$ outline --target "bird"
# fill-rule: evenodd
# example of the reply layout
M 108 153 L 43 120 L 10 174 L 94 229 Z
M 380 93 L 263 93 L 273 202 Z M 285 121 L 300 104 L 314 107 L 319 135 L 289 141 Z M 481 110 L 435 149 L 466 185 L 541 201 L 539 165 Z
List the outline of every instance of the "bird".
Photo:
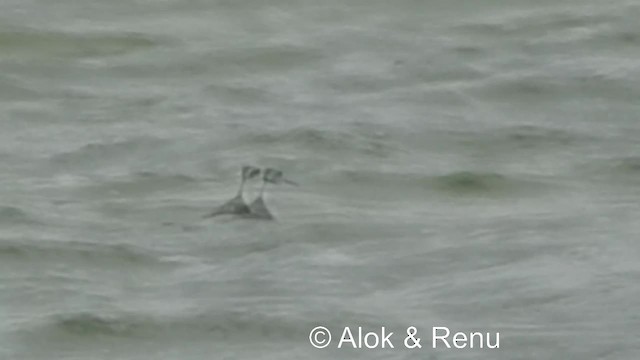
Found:
M 283 183 L 294 186 L 300 186 L 295 182 L 284 178 L 282 171 L 271 168 L 265 168 L 262 172 L 263 174 L 262 179 L 263 183 L 258 196 L 249 206 L 250 213 L 241 215 L 250 218 L 268 220 L 274 220 L 274 217 L 267 207 L 264 201 L 264 193 L 267 183 L 278 184 Z
M 259 168 L 252 166 L 246 165 L 241 167 L 241 180 L 237 195 L 233 198 L 218 207 L 208 214 L 203 216 L 203 218 L 209 218 L 221 215 L 229 214 L 234 215 L 250 214 L 250 208 L 244 200 L 243 195 L 244 186 L 247 181 L 260 175 L 261 171 Z

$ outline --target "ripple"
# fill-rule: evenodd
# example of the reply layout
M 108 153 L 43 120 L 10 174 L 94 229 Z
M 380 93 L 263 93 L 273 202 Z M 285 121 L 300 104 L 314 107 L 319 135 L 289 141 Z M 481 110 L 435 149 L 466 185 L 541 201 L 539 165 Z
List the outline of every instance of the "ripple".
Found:
M 2 206 L 0 209 L 0 223 L 5 224 L 35 224 L 38 222 L 30 216 L 30 215 L 20 208 L 8 206 Z
M 65 242 L 41 240 L 37 241 L 19 239 L 5 240 L 0 241 L 0 258 L 7 260 L 14 260 L 18 259 L 22 260 L 43 261 L 88 261 L 94 263 L 98 262 L 102 263 L 105 262 L 112 265 L 118 264 L 143 265 L 162 264 L 163 260 L 155 254 L 151 253 L 146 250 L 134 246 L 123 244 L 110 244 L 106 245 L 77 242 Z
M 416 200 L 423 197 L 428 200 L 429 193 L 448 195 L 478 197 L 526 196 L 530 194 L 537 194 L 551 186 L 547 183 L 531 177 L 515 176 L 492 172 L 481 172 L 465 170 L 452 172 L 440 175 L 432 175 L 417 173 L 402 173 L 359 170 L 341 170 L 333 177 L 341 183 L 342 190 L 351 196 L 359 194 L 371 198 L 371 193 L 375 193 L 375 199 L 396 199 L 408 197 Z
M 89 338 L 103 336 L 130 338 L 168 337 L 174 339 L 205 337 L 211 341 L 220 340 L 245 342 L 251 339 L 260 340 L 290 339 L 303 330 L 305 325 L 273 315 L 265 315 L 252 311 L 231 310 L 225 311 L 216 310 L 211 312 L 173 315 L 155 315 L 138 313 L 114 314 L 105 314 L 90 312 L 82 312 L 67 314 L 52 315 L 47 322 L 31 331 L 31 336 L 66 336 L 67 340 L 72 341 L 69 336 L 74 337 Z
M 515 150 L 547 150 L 575 146 L 593 139 L 592 138 L 579 133 L 562 129 L 528 125 L 517 126 L 494 129 L 480 133 L 461 133 L 463 139 L 458 141 L 465 146 L 469 146 L 475 148 L 489 148 L 494 149 L 496 153 L 501 153 L 508 154 Z
M 159 45 L 160 42 L 142 34 L 79 34 L 55 32 L 40 32 L 32 30 L 17 30 L 13 31 L 0 31 L 0 50 L 4 55 L 11 54 L 30 55 L 34 57 L 61 57 L 65 58 L 86 57 L 95 57 L 121 55 L 134 51 L 151 48 Z
M 322 59 L 322 54 L 317 49 L 291 45 L 275 45 L 262 47 L 234 49 L 235 50 L 218 51 L 212 55 L 210 61 L 216 65 L 217 67 L 239 69 L 244 72 L 251 71 L 289 71 L 294 67 L 308 66 L 312 63 Z
M 374 157 L 387 157 L 398 151 L 400 148 L 386 139 L 375 136 L 338 130 L 318 129 L 302 127 L 280 132 L 268 132 L 255 133 L 248 135 L 244 141 L 255 144 L 276 145 L 290 145 L 299 148 L 304 148 L 316 151 L 321 151 L 330 153 L 343 152 L 348 152 L 368 155 Z
M 62 153 L 55 154 L 49 158 L 51 164 L 58 168 L 62 166 L 75 167 L 84 167 L 88 165 L 95 165 L 102 164 L 114 161 L 119 161 L 124 158 L 130 159 L 134 153 L 139 153 L 152 152 L 156 149 L 164 146 L 164 141 L 155 137 L 145 136 L 138 136 L 126 140 L 110 142 L 92 143 L 86 144 L 74 150 Z

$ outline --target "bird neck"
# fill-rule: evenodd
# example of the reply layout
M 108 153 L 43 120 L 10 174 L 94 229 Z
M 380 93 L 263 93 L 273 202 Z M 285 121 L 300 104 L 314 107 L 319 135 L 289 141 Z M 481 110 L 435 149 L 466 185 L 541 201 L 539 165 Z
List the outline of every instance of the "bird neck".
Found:
M 246 179 L 244 178 L 242 178 L 240 184 L 238 191 L 238 196 L 241 196 L 243 191 L 244 185 L 246 181 Z
M 259 193 L 259 197 L 262 197 L 267 184 L 267 182 L 263 180 L 263 182 Z

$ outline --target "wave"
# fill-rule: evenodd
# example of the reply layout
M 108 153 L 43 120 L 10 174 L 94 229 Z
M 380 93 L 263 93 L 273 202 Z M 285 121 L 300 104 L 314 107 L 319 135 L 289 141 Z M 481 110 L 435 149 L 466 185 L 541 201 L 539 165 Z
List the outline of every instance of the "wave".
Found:
M 123 263 L 130 265 L 150 265 L 167 263 L 161 257 L 146 250 L 131 245 L 123 244 L 105 244 L 74 242 L 65 242 L 49 240 L 41 240 L 37 241 L 20 239 L 12 240 L 0 240 L 0 259 L 13 260 L 54 261 L 87 261 L 93 263 L 106 263 L 110 264 Z
M 225 310 L 214 309 L 175 315 L 145 314 L 135 312 L 112 314 L 104 314 L 89 312 L 82 312 L 50 316 L 44 323 L 28 330 L 29 341 L 38 340 L 43 337 L 60 341 L 75 341 L 103 337 L 132 340 L 158 338 L 178 343 L 188 339 L 206 339 L 206 341 L 245 344 L 253 342 L 269 341 L 299 342 L 307 339 L 309 330 L 313 329 L 319 322 L 331 329 L 338 329 L 355 324 L 363 326 L 380 326 L 380 318 L 368 314 L 337 310 L 332 316 L 326 316 L 325 311 L 314 315 L 315 310 L 308 310 L 300 314 L 275 311 L 240 308 Z M 385 326 L 401 325 L 392 323 Z
M 640 156 L 633 156 L 629 157 L 624 157 L 610 160 L 612 161 L 612 167 L 611 165 L 612 170 L 615 170 L 625 174 L 636 175 L 640 172 Z
M 478 193 L 495 191 L 507 188 L 510 184 L 510 182 L 505 176 L 494 173 L 478 173 L 467 171 L 463 171 L 435 177 L 432 182 L 435 187 L 447 192 L 462 193 Z
M 609 14 L 603 9 L 598 12 L 586 12 L 582 13 L 573 8 L 558 10 L 546 10 L 534 12 L 530 11 L 522 12 L 514 12 L 510 14 L 502 14 L 498 17 L 484 18 L 466 22 L 455 26 L 456 29 L 470 34 L 483 36 L 530 36 L 538 34 L 547 34 L 551 31 L 559 31 L 566 29 L 592 27 L 606 24 L 616 20 L 615 14 Z
M 223 69 L 236 70 L 243 72 L 249 70 L 253 72 L 263 70 L 271 72 L 278 71 L 288 71 L 296 67 L 307 66 L 323 58 L 322 53 L 316 49 L 307 46 L 299 45 L 274 45 L 276 46 L 253 47 L 247 47 L 230 50 L 216 51 L 209 61 L 215 63 L 218 71 Z
M 20 208 L 8 206 L 2 206 L 0 209 L 0 224 L 34 224 L 38 222 Z
M 133 154 L 140 152 L 151 151 L 164 145 L 163 139 L 147 136 L 138 136 L 129 139 L 118 141 L 86 144 L 74 150 L 62 153 L 56 154 L 50 157 L 51 164 L 57 167 L 64 166 L 85 166 L 89 164 L 101 164 L 111 161 L 118 161 L 123 158 L 131 158 Z
M 11 30 L 0 31 L 0 51 L 4 54 L 11 54 L 30 55 L 34 57 L 60 57 L 65 58 L 88 57 L 122 55 L 133 51 L 155 47 L 161 42 L 146 35 L 133 33 L 121 34 L 96 33 L 92 34 L 80 34 L 56 32 L 45 32 L 29 29 L 16 29 Z
M 270 93 L 267 89 L 263 89 L 258 86 L 251 84 L 232 84 L 216 83 L 206 87 L 204 90 L 210 96 L 220 99 L 226 103 L 239 104 L 245 106 L 249 104 L 256 103 L 262 104 L 271 101 L 275 98 L 274 94 Z
M 247 135 L 245 141 L 250 143 L 268 145 L 292 145 L 298 148 L 307 149 L 313 151 L 323 151 L 333 153 L 341 153 L 348 152 L 362 154 L 377 157 L 387 157 L 400 150 L 397 145 L 390 143 L 389 139 L 382 138 L 352 131 L 351 132 L 336 130 L 322 129 L 324 130 L 302 127 L 280 132 L 266 132 L 254 133 Z
M 492 129 L 481 133 L 462 133 L 461 139 L 456 141 L 464 146 L 472 147 L 475 150 L 491 150 L 498 154 L 509 154 L 515 150 L 548 150 L 578 145 L 593 139 L 591 137 L 578 133 L 561 129 L 528 125 L 523 125 L 496 129 Z
M 126 338 L 147 338 L 151 337 L 188 338 L 204 337 L 213 341 L 219 340 L 245 342 L 250 340 L 293 339 L 304 330 L 312 329 L 311 324 L 289 320 L 276 315 L 267 315 L 250 311 L 228 311 L 212 310 L 211 312 L 180 315 L 151 315 L 136 313 L 127 313 L 107 315 L 87 312 L 53 316 L 42 327 L 32 330 L 32 336 L 45 335 L 63 335 L 87 338 L 99 336 L 106 336 Z
M 595 160 L 582 165 L 577 168 L 581 175 L 594 180 L 609 183 L 614 186 L 618 186 L 625 183 L 637 184 L 640 180 L 640 156 L 623 156 L 604 159 Z
M 436 189 L 441 192 L 458 195 L 507 195 L 516 193 L 521 195 L 529 191 L 537 192 L 545 185 L 537 181 L 506 176 L 498 173 L 486 172 L 461 171 L 435 177 L 431 181 L 431 185 Z
M 89 185 L 79 188 L 78 191 L 84 193 L 88 196 L 93 197 L 107 196 L 115 194 L 123 195 L 140 196 L 163 191 L 173 188 L 179 188 L 187 184 L 195 183 L 197 179 L 191 176 L 182 174 L 163 174 L 155 172 L 150 172 L 140 172 L 113 179 L 101 180 Z
M 471 85 L 469 90 L 471 94 L 480 98 L 485 97 L 506 102 L 516 100 L 528 100 L 532 98 L 539 99 L 557 99 L 558 94 L 565 91 L 567 84 L 556 77 L 539 74 L 517 74 L 502 75 Z
M 525 196 L 530 193 L 540 193 L 550 185 L 538 179 L 507 175 L 493 172 L 459 171 L 438 175 L 432 175 L 417 173 L 401 173 L 354 170 L 342 170 L 332 179 L 340 182 L 340 187 L 331 191 L 335 193 L 347 192 L 351 197 L 360 194 L 367 198 L 374 198 L 380 200 L 386 199 L 390 200 L 408 197 L 414 199 L 422 197 L 428 198 L 430 193 L 445 195 L 476 196 L 488 197 L 497 196 L 508 196 L 512 195 Z M 368 196 L 372 193 L 375 193 L 375 197 Z
M 638 66 L 623 59 L 612 58 L 602 62 L 602 51 L 619 52 L 640 41 L 640 36 L 619 22 L 624 7 L 610 7 L 604 6 L 597 11 L 585 11 L 574 8 L 519 12 L 481 19 L 457 26 L 455 30 L 460 32 L 458 42 L 469 44 L 474 38 L 473 47 L 466 46 L 467 54 L 473 53 L 477 43 L 488 44 L 493 51 L 488 51 L 482 56 L 494 75 L 461 85 L 462 89 L 478 99 L 511 103 L 515 101 L 530 105 L 537 101 L 556 103 L 558 98 L 583 102 L 585 98 L 604 99 L 616 102 L 630 103 L 640 95 L 637 86 L 628 80 L 638 77 Z M 504 53 L 502 61 L 494 62 L 495 52 Z M 548 54 L 543 62 L 531 54 Z
M 621 63 L 616 64 L 610 63 L 608 68 L 601 67 L 596 70 L 596 65 L 585 60 L 582 64 L 569 68 L 569 64 L 560 64 L 550 71 L 545 69 L 537 70 L 532 73 L 517 73 L 501 75 L 469 85 L 467 90 L 477 98 L 503 102 L 524 101 L 554 101 L 558 98 L 574 99 L 582 99 L 589 97 L 600 99 L 607 99 L 618 102 L 627 102 L 637 97 L 639 93 L 633 84 L 629 83 L 628 78 L 634 76 L 638 73 L 637 68 Z
M 11 101 L 15 100 L 22 101 L 29 99 L 40 99 L 40 90 L 33 87 L 18 79 L 4 75 L 5 76 L 0 76 L 0 90 L 3 95 L 0 101 Z

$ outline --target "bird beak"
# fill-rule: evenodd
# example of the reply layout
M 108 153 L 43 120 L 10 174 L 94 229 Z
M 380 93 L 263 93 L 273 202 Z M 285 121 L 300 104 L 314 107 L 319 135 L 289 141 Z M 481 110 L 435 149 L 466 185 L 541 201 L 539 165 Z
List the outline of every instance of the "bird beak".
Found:
M 290 185 L 295 186 L 299 186 L 299 184 L 293 181 L 287 179 L 283 179 L 282 181 L 287 184 Z

